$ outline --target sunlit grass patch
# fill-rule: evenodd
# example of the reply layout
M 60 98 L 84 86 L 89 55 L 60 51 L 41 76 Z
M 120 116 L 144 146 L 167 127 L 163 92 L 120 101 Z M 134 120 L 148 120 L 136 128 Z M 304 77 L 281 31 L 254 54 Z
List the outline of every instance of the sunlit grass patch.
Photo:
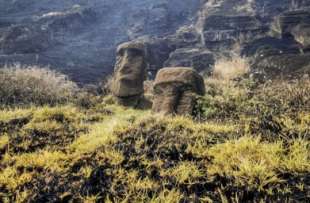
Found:
M 9 136 L 7 134 L 4 134 L 0 135 L 0 152 L 2 150 L 8 145 L 9 141 Z
M 310 143 L 308 139 L 308 141 L 303 139 L 296 139 L 290 144 L 288 150 L 287 148 L 288 153 L 284 155 L 283 160 L 281 166 L 282 167 L 284 171 L 289 171 L 293 173 L 310 173 Z
M 76 107 L 70 106 L 49 107 L 45 106 L 37 109 L 33 113 L 32 118 L 28 124 L 23 127 L 23 130 L 27 131 L 30 133 L 40 132 L 44 133 L 56 133 L 60 131 L 65 134 L 65 131 L 72 132 L 78 131 L 78 130 L 83 128 L 83 120 L 85 117 Z
M 281 174 L 286 172 L 293 173 L 309 173 L 310 171 L 309 165 L 310 161 L 309 156 L 309 142 L 305 140 L 296 140 L 286 149 L 281 141 L 272 143 L 264 142 L 258 137 L 255 138 L 251 137 L 242 137 L 242 138 L 225 142 L 225 143 L 216 145 L 208 149 L 208 154 L 212 159 L 211 163 L 207 166 L 209 175 L 219 175 L 223 177 L 229 177 L 233 178 L 236 184 L 253 189 L 254 188 L 261 190 L 267 186 L 272 187 L 285 181 L 280 178 Z
M 181 163 L 172 169 L 166 171 L 166 175 L 168 175 L 168 174 L 175 177 L 179 185 L 180 184 L 192 184 L 196 182 L 200 178 L 204 176 L 205 174 L 199 168 L 196 163 L 192 162 L 183 162 Z
M 164 203 L 162 202 L 169 203 L 175 203 L 180 202 L 183 197 L 183 195 L 180 191 L 176 190 L 166 190 L 168 189 L 164 190 L 155 197 L 150 200 L 151 203 Z
M 29 173 L 24 173 L 20 175 L 16 169 L 17 168 L 13 168 L 7 167 L 9 168 L 6 168 L 0 172 L 0 186 L 9 189 L 14 190 L 19 186 L 27 183 L 31 181 L 33 177 L 33 173 L 27 172 Z
M 21 127 L 25 125 L 31 120 L 34 108 L 25 109 L 19 108 L 15 108 L 17 109 L 4 109 L 0 110 L 0 133 L 10 132 L 14 131 L 18 131 Z
M 5 156 L 3 160 L 2 160 L 4 164 L 8 164 L 9 165 L 13 163 L 15 168 L 36 169 L 44 169 L 53 171 L 57 172 L 61 172 L 65 169 L 66 161 L 68 161 L 68 159 L 67 155 L 62 152 L 54 151 L 55 152 L 43 151 L 38 151 L 40 152 L 30 153 L 26 153 L 19 155 L 15 155 L 11 156 L 9 155 Z
M 54 120 L 58 122 L 71 122 L 78 121 L 82 119 L 84 115 L 75 107 L 68 105 L 64 106 L 50 107 L 46 106 L 36 109 L 33 116 L 32 122 L 37 122 Z
M 94 151 L 98 148 L 102 146 L 112 144 L 117 139 L 113 132 L 118 130 L 119 131 L 123 129 L 127 129 L 135 120 L 140 119 L 148 115 L 150 113 L 147 111 L 141 111 L 137 110 L 129 109 L 115 105 L 109 106 L 105 108 L 107 108 L 114 112 L 113 116 L 107 116 L 103 121 L 92 124 L 89 127 L 89 133 L 82 135 L 77 139 L 75 141 L 69 148 L 79 153 L 85 153 Z
M 87 130 L 87 127 L 84 121 L 85 118 L 83 113 L 82 113 L 75 107 L 68 105 L 67 106 L 49 107 L 47 106 L 43 107 L 33 108 L 31 112 L 31 116 L 26 118 L 26 120 L 22 119 L 19 123 L 15 120 L 7 125 L 7 130 L 9 136 L 10 150 L 12 152 L 33 152 L 37 150 L 44 149 L 56 149 L 65 148 L 67 144 L 70 144 L 74 139 Z M 19 124 L 14 124 L 17 122 Z
M 19 155 L 12 155 L 6 154 L 1 162 L 3 164 L 7 166 L 0 171 L 0 186 L 13 191 L 27 184 L 29 184 L 39 175 L 39 171 L 47 170 L 51 171 L 64 173 L 66 169 L 65 167 L 66 163 L 69 159 L 64 153 L 60 152 L 56 152 L 40 151 L 42 152 L 31 153 L 27 153 Z M 17 194 L 17 197 L 21 198 L 21 195 L 27 195 L 27 190 Z
M 301 84 L 291 83 L 291 93 L 298 89 L 293 99 L 285 97 L 285 93 L 279 91 L 281 85 L 269 84 L 265 86 L 256 86 L 247 80 L 237 81 L 212 79 L 206 81 L 208 100 L 204 101 L 208 116 L 201 119 L 182 116 L 164 116 L 145 111 L 122 107 L 101 98 L 86 107 L 68 104 L 51 107 L 45 106 L 22 109 L 6 109 L 0 112 L 0 122 L 9 128 L 0 133 L 0 191 L 0 201 L 15 202 L 31 201 L 39 202 L 43 199 L 48 201 L 107 202 L 215 202 L 280 201 L 305 201 L 309 188 L 309 126 L 310 122 L 307 92 L 300 88 L 309 88 Z M 24 121 L 19 125 L 15 125 L 16 121 Z
M 280 162 L 280 156 L 283 152 L 283 149 L 281 143 L 261 143 L 259 138 L 244 137 L 237 140 L 229 141 L 225 143 L 216 145 L 212 147 L 208 150 L 209 156 L 213 157 L 212 161 L 212 165 L 208 166 L 208 171 L 210 175 L 214 175 L 218 174 L 222 176 L 227 176 L 235 178 L 237 183 L 241 185 L 247 185 L 257 187 L 262 187 L 269 183 L 278 183 L 277 175 L 274 169 L 279 166 Z
M 0 122 L 7 122 L 11 120 L 16 119 L 23 118 L 31 115 L 34 108 L 17 108 L 13 109 L 1 109 L 0 114 Z
M 176 117 L 161 118 L 158 120 L 164 120 L 167 124 L 167 130 L 174 130 L 191 129 L 196 132 L 201 132 L 215 134 L 219 133 L 226 134 L 231 133 L 235 133 L 238 131 L 238 127 L 236 124 L 232 123 L 228 123 L 208 121 L 200 123 L 194 122 L 191 118 L 187 117 L 180 116 L 176 116 Z M 192 134 L 195 135 L 195 133 Z

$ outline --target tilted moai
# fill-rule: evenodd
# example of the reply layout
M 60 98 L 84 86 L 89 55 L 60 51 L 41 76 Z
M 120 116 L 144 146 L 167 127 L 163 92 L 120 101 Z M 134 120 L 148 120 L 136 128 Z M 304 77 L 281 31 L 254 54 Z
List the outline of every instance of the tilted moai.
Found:
M 170 67 L 161 69 L 157 74 L 154 84 L 154 98 L 152 110 L 155 112 L 166 114 L 191 115 L 193 114 L 195 105 L 197 101 L 197 96 L 205 94 L 205 89 L 203 77 L 198 74 L 194 69 L 185 67 Z
M 139 103 L 143 96 L 143 83 L 146 78 L 146 55 L 145 44 L 138 42 L 129 42 L 120 45 L 117 49 L 117 57 L 115 66 L 114 71 L 114 76 L 111 90 L 117 101 L 121 105 L 133 107 L 138 107 Z

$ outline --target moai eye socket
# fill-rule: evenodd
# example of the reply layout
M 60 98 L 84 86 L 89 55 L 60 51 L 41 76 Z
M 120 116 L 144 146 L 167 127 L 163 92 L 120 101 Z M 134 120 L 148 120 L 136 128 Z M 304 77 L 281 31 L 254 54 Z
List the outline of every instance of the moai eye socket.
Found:
M 123 56 L 124 54 L 124 49 L 119 49 L 117 53 L 118 56 Z
M 129 53 L 130 57 L 142 56 L 143 55 L 143 51 L 139 49 L 132 49 L 134 48 L 128 50 L 128 55 Z

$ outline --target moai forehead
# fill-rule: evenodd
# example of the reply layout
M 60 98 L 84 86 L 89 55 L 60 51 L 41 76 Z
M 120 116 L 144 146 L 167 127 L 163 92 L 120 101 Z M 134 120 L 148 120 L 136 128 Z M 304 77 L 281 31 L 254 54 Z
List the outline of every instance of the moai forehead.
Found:
M 145 57 L 146 55 L 146 50 L 145 46 L 146 47 L 144 43 L 140 42 L 127 42 L 125 43 L 124 43 L 118 46 L 118 47 L 116 52 L 118 56 L 122 56 L 125 50 L 126 51 L 136 51 L 137 53 L 138 54 Z
M 196 72 L 193 68 L 185 67 L 171 67 L 167 68 L 164 68 L 160 70 L 157 74 L 154 84 L 154 88 L 157 89 L 155 88 L 162 86 L 166 86 L 168 87 L 175 83 L 175 86 L 184 86 L 191 87 L 193 92 L 194 92 L 199 95 L 204 95 L 205 93 L 205 87 L 203 77 Z

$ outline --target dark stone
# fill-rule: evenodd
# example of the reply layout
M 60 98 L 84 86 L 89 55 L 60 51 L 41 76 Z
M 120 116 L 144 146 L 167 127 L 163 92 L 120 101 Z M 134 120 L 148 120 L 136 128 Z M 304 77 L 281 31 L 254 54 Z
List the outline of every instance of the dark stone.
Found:
M 160 70 L 157 75 L 154 84 L 154 98 L 152 110 L 155 112 L 166 114 L 193 115 L 193 113 L 197 98 L 198 95 L 205 95 L 205 88 L 203 78 L 195 70 L 191 68 L 181 67 L 168 67 Z
M 164 64 L 165 67 L 192 67 L 197 71 L 210 71 L 213 66 L 215 62 L 214 56 L 211 52 L 206 49 L 190 48 L 184 48 L 182 49 L 178 49 L 171 53 L 169 58 Z
M 143 94 L 143 83 L 146 78 L 146 49 L 145 44 L 138 42 L 129 42 L 120 45 L 117 50 L 117 61 L 115 65 L 115 70 L 112 85 L 112 93 L 117 99 L 121 105 L 127 106 L 131 106 L 135 107 L 139 101 L 140 98 Z
M 237 53 L 241 50 L 254 50 L 255 54 L 263 52 L 265 56 L 275 55 L 280 52 L 284 54 L 297 54 L 296 49 L 300 53 L 310 52 L 309 41 L 309 14 L 310 4 L 308 0 L 219 0 L 215 1 L 187 0 L 137 0 L 133 1 L 123 0 L 116 1 L 110 0 L 94 0 L 90 1 L 78 0 L 57 1 L 45 0 L 38 1 L 32 0 L 18 0 L 12 1 L 0 0 L 0 65 L 19 62 L 25 65 L 33 65 L 48 66 L 69 75 L 70 78 L 80 83 L 94 83 L 112 73 L 115 62 L 117 45 L 130 41 L 142 41 L 146 44 L 149 78 L 153 79 L 159 69 L 166 65 L 173 66 L 190 66 L 200 71 L 205 66 L 208 71 L 212 62 L 206 54 L 209 50 L 216 58 Z M 258 40 L 264 40 L 270 36 L 275 39 L 270 45 Z M 286 47 L 279 47 L 276 39 Z M 298 44 L 297 49 L 291 42 Z M 252 58 L 254 54 L 245 54 Z
M 280 78 L 299 78 L 303 76 L 304 75 L 310 74 L 310 54 L 284 54 L 280 55 L 276 55 L 267 57 L 263 59 L 257 60 L 253 65 L 253 72 L 257 72 L 263 74 L 267 79 Z

